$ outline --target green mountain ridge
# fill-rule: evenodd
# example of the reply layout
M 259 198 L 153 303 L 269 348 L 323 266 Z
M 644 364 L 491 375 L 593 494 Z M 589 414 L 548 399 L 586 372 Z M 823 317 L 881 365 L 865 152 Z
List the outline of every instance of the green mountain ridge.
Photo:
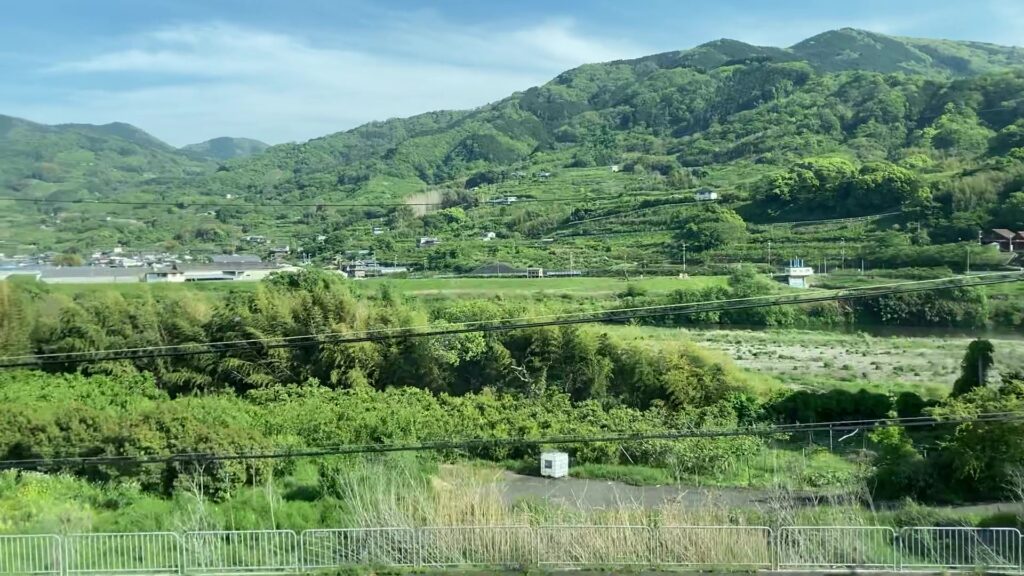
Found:
M 46 127 L 0 117 L 0 137 L 15 144 L 0 154 L 0 185 L 40 198 L 161 200 L 179 203 L 179 208 L 139 207 L 131 209 L 133 225 L 103 227 L 65 206 L 13 206 L 7 221 L 30 240 L 51 246 L 104 241 L 151 245 L 168 241 L 215 250 L 236 250 L 243 235 L 261 234 L 320 252 L 366 246 L 397 258 L 413 256 L 403 248 L 419 235 L 466 236 L 493 229 L 506 238 L 537 238 L 593 215 L 638 208 L 638 194 L 687 196 L 700 185 L 720 189 L 750 223 L 786 217 L 869 214 L 930 193 L 935 206 L 927 220 L 937 238 L 955 238 L 988 223 L 1013 224 L 994 208 L 1007 199 L 1017 177 L 1009 154 L 1024 143 L 1024 50 L 981 43 L 897 38 L 849 28 L 818 35 L 787 48 L 759 47 L 723 38 L 688 50 L 573 68 L 548 82 L 472 110 L 432 112 L 368 124 L 301 143 L 272 146 L 255 155 L 213 161 L 189 151 L 168 150 L 121 125 L 93 128 Z M 580 206 L 550 204 L 503 212 L 473 206 L 503 193 L 522 197 L 579 196 Z M 41 163 L 63 170 L 81 153 L 117 169 L 99 181 L 92 172 L 61 180 L 36 177 Z M 443 199 L 447 206 L 466 205 L 466 210 L 416 218 L 393 208 L 371 206 L 410 199 Z M 299 206 L 272 212 L 228 207 L 214 211 L 194 204 L 226 199 Z M 670 242 L 625 245 L 616 258 L 631 259 L 655 250 L 671 255 Z M 397 239 L 365 240 L 370 220 L 389 226 Z M 678 228 L 678 219 L 665 212 L 631 223 Z M 612 193 L 622 197 L 596 208 L 589 196 Z M 366 208 L 311 208 L 319 203 L 366 203 Z M 519 263 L 544 256 L 516 247 Z M 489 249 L 477 261 L 507 256 L 501 250 Z M 224 156 L 237 152 L 238 142 L 227 141 Z M 115 165 L 132 157 L 135 171 Z M 78 224 L 71 226 L 64 212 L 75 212 Z M 620 176 L 606 169 L 613 164 L 624 167 Z M 548 181 L 536 181 L 541 172 L 555 175 Z
M 246 157 L 263 152 L 270 145 L 254 139 L 230 137 L 220 137 L 198 143 L 184 146 L 180 149 L 184 154 L 197 159 L 209 159 L 220 161 Z

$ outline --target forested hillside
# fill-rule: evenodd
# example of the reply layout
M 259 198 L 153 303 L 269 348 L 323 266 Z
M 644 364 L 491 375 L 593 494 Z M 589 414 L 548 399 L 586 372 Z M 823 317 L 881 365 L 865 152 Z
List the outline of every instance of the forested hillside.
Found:
M 243 236 L 259 234 L 325 260 L 345 251 L 367 249 L 378 257 L 432 269 L 466 270 L 493 259 L 548 266 L 564 261 L 566 250 L 575 250 L 586 267 L 636 264 L 640 258 L 674 262 L 698 208 L 683 206 L 701 186 L 719 191 L 726 211 L 735 212 L 748 232 L 694 245 L 695 257 L 714 262 L 765 260 L 749 252 L 764 241 L 755 225 L 806 219 L 896 214 L 855 231 L 795 238 L 788 256 L 823 257 L 822 247 L 842 237 L 861 258 L 890 261 L 860 247 L 896 246 L 912 250 L 974 238 L 986 227 L 1017 227 L 1024 218 L 1024 98 L 1022 49 L 976 43 L 895 38 L 851 29 L 823 33 L 783 50 L 721 39 L 690 50 L 575 68 L 545 84 L 470 111 L 444 111 L 373 123 L 304 143 L 274 146 L 255 156 L 225 160 L 218 167 L 193 153 L 179 154 L 129 127 L 43 127 L 12 119 L 5 120 L 5 155 L 0 173 L 9 194 L 48 200 L 45 204 L 9 203 L 11 232 L 38 248 L 87 249 L 97 243 L 170 248 L 181 246 L 213 252 L 244 250 Z M 162 201 L 165 205 L 91 206 L 62 204 L 56 200 L 101 200 L 107 198 Z M 960 260 L 932 256 L 898 258 L 898 265 L 953 265 Z M 438 236 L 446 243 L 440 250 L 415 251 L 415 237 Z M 602 254 L 581 235 L 621 235 Z M 225 158 L 237 154 L 237 142 L 215 153 L 209 143 L 201 157 Z M 486 232 L 496 232 L 498 241 L 485 246 L 471 242 Z M 519 205 L 496 206 L 487 200 L 514 195 Z M 644 209 L 625 229 L 620 215 Z M 415 210 L 395 203 L 435 203 Z M 385 235 L 369 237 L 373 226 L 388 230 Z M 90 134 L 99 130 L 113 138 L 108 142 Z M 114 221 L 93 219 L 110 211 Z
M 208 159 L 220 161 L 251 156 L 259 153 L 270 146 L 255 139 L 224 137 L 219 137 L 196 144 L 192 144 L 182 147 L 181 151 L 187 155 L 199 159 Z

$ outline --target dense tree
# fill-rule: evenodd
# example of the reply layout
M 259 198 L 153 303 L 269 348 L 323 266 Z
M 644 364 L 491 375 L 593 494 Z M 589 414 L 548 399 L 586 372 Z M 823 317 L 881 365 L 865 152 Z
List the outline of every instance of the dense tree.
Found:
M 711 250 L 732 244 L 740 241 L 746 236 L 746 225 L 742 218 L 735 212 L 729 209 L 716 206 L 711 206 L 701 214 L 687 217 L 680 223 L 674 235 L 677 248 L 680 252 L 684 241 L 690 250 L 697 251 Z
M 960 396 L 966 394 L 979 387 L 985 387 L 989 371 L 994 364 L 994 347 L 989 340 L 977 339 L 970 343 L 961 362 L 961 374 L 955 382 L 952 392 L 952 396 Z

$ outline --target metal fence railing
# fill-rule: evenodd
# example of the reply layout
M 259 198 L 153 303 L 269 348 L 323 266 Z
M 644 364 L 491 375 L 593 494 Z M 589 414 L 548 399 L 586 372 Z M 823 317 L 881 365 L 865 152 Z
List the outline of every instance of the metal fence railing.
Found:
M 451 526 L 423 528 L 419 530 L 419 564 L 425 566 L 490 566 L 505 567 L 526 566 L 536 564 L 535 555 L 537 548 L 532 529 L 527 526 Z
M 323 529 L 305 530 L 301 536 L 301 545 L 303 556 L 303 567 L 316 569 L 343 566 L 374 566 L 409 567 L 418 565 L 418 546 L 415 528 L 397 528 Z
M 781 527 L 776 536 L 776 568 L 792 570 L 819 570 L 842 569 L 897 570 L 896 532 L 890 527 L 863 526 L 851 527 L 829 526 Z
M 298 538 L 295 532 L 288 530 L 256 530 L 252 531 L 211 531 L 186 533 L 184 541 L 186 573 L 207 575 L 226 574 L 236 575 L 245 574 L 277 574 L 298 572 L 301 568 L 299 555 Z
M 690 567 L 702 569 L 788 571 L 869 570 L 908 572 L 998 572 L 1024 574 L 1024 538 L 1015 528 L 908 527 L 898 531 L 880 526 L 792 526 L 776 528 L 740 526 L 544 525 L 540 526 L 459 526 L 315 529 L 298 533 L 286 530 L 149 533 L 42 535 L 0 535 L 0 576 L 112 576 L 116 575 L 169 576 L 202 576 L 292 574 L 329 569 L 468 566 L 473 567 L 520 567 L 533 565 L 579 567 L 643 566 L 648 567 Z
M 772 529 L 765 527 L 741 526 L 664 526 L 654 532 L 654 558 L 657 565 L 687 566 L 697 568 L 733 568 L 751 570 L 772 568 Z
M 12 535 L 6 536 L 0 535 L 0 575 L 62 575 L 61 540 L 57 535 Z
M 564 526 L 542 526 L 536 529 L 538 563 L 544 565 L 583 566 L 591 565 L 608 566 L 648 565 L 654 564 L 652 545 L 653 537 L 652 529 L 646 526 L 610 525 L 566 525 Z
M 906 571 L 979 570 L 1015 571 L 1021 567 L 1021 533 L 1015 528 L 924 527 L 923 527 L 901 529 L 899 536 L 901 569 Z
M 176 533 L 154 532 L 150 533 L 96 533 L 72 534 L 63 537 L 64 561 L 64 573 L 70 575 L 100 575 L 104 574 L 175 575 L 181 573 L 181 541 Z

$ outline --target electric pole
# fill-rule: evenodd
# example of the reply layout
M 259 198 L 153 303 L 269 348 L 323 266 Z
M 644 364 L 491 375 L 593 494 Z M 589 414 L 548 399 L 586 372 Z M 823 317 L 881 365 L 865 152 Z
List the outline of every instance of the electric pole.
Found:
M 845 238 L 841 238 L 841 270 L 845 272 Z
M 772 243 L 770 239 L 767 244 L 767 263 L 769 270 L 769 274 L 770 276 L 772 272 L 771 257 L 771 245 Z
M 682 243 L 682 259 L 683 271 L 685 274 L 686 270 L 686 243 L 684 240 Z

